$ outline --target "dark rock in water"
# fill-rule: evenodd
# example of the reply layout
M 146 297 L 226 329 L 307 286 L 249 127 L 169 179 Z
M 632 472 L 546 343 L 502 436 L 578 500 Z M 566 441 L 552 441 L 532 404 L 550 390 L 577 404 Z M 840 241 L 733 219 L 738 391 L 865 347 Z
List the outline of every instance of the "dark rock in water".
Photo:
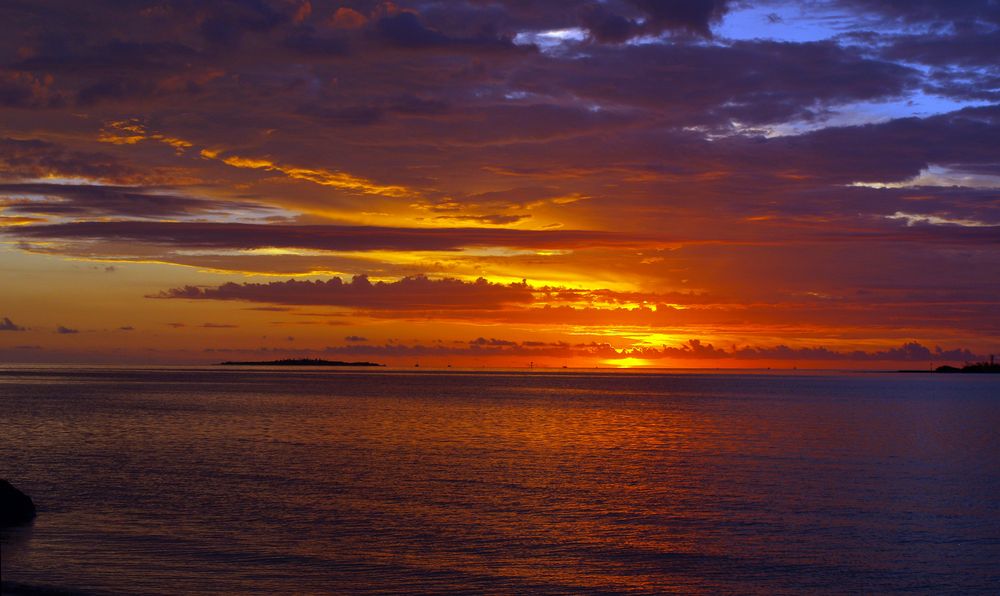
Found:
M 36 509 L 31 499 L 5 479 L 0 479 L 0 527 L 6 527 L 18 525 L 30 522 L 36 515 Z

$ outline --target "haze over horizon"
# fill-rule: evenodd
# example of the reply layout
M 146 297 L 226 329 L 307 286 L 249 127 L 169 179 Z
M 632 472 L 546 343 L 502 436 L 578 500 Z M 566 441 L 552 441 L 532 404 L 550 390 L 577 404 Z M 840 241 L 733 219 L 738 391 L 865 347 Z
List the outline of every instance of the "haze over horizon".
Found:
M 134 2 L 46 0 L 0 4 L 0 304 L 0 362 L 198 363 L 303 357 L 439 366 L 604 366 L 888 368 L 980 360 L 1000 351 L 1000 4 L 994 0 L 799 0 L 346 1 L 298 0 L 143 0 Z

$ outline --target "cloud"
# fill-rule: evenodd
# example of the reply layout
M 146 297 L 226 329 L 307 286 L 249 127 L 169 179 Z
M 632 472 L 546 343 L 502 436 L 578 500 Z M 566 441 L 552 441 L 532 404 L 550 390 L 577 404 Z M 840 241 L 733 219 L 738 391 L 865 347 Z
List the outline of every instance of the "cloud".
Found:
M 74 93 L 76 106 L 89 107 L 105 101 L 115 101 L 181 94 L 193 95 L 202 91 L 204 83 L 218 76 L 219 72 L 204 65 L 205 57 L 191 47 L 172 41 L 126 41 L 114 39 L 92 45 L 78 44 L 72 38 L 56 43 L 44 44 L 35 48 L 32 54 L 10 67 L 26 76 L 36 73 L 54 73 L 64 80 L 70 75 L 78 73 L 89 75 L 79 87 L 72 91 L 66 90 L 51 92 L 57 94 L 48 103 L 62 104 L 64 95 Z
M 770 290 L 758 285 L 758 294 L 752 298 L 685 292 L 626 292 L 529 285 L 525 282 L 507 284 L 418 276 L 373 283 L 360 275 L 348 283 L 336 277 L 327 281 L 290 281 L 263 283 L 233 283 L 210 287 L 185 286 L 157 293 L 150 298 L 235 301 L 298 306 L 324 306 L 350 310 L 350 315 L 381 320 L 497 324 L 564 332 L 605 334 L 602 330 L 613 329 L 624 337 L 647 337 L 651 334 L 704 333 L 707 329 L 733 337 L 770 337 L 768 329 L 779 329 L 798 338 L 898 337 L 900 329 L 932 328 L 945 329 L 954 337 L 1000 332 L 990 317 L 995 305 L 992 285 L 959 293 L 919 287 L 895 292 L 878 286 L 860 291 L 845 289 L 832 278 L 830 285 L 817 287 L 815 278 L 808 282 L 814 291 L 786 292 Z M 333 312 L 296 312 L 302 320 L 280 324 L 325 324 Z M 767 280 L 770 274 L 748 269 L 746 276 Z M 892 280 L 882 279 L 881 285 L 891 287 Z M 914 263 L 915 270 L 923 270 L 927 265 Z M 767 263 L 766 253 L 756 254 Z M 837 327 L 834 334 L 822 330 Z
M 119 181 L 135 179 L 141 175 L 137 170 L 123 163 L 117 158 L 105 153 L 75 150 L 50 142 L 37 139 L 26 139 L 6 137 L 0 137 L 0 165 L 6 179 L 41 179 L 47 177 L 58 176 L 71 178 L 82 177 L 96 180 Z
M 345 341 L 353 343 L 361 343 L 369 341 L 365 337 L 354 335 L 349 335 L 344 338 Z
M 575 359 L 601 360 L 610 364 L 629 358 L 649 361 L 649 366 L 665 360 L 694 361 L 778 361 L 792 363 L 840 362 L 845 363 L 911 362 L 924 364 L 930 362 L 964 362 L 984 360 L 982 356 L 963 348 L 949 349 L 929 348 L 918 342 L 908 342 L 896 347 L 872 350 L 837 350 L 821 346 L 795 348 L 784 345 L 735 347 L 728 350 L 721 349 L 697 339 L 691 339 L 679 346 L 615 348 L 608 343 L 520 342 L 479 337 L 463 345 L 389 343 L 378 345 L 347 345 L 326 347 L 324 352 L 331 354 L 373 357 L 472 358 Z
M 513 50 L 517 48 L 510 38 L 498 36 L 495 32 L 484 31 L 475 36 L 465 37 L 454 37 L 428 27 L 422 23 L 417 15 L 411 12 L 403 11 L 386 15 L 374 23 L 373 30 L 378 39 L 390 46 L 408 50 L 452 49 L 459 48 L 464 50 L 483 51 Z
M 692 339 L 678 347 L 648 348 L 629 349 L 623 352 L 623 356 L 651 359 L 671 358 L 686 359 L 786 360 L 864 362 L 893 361 L 919 362 L 938 361 L 967 361 L 982 360 L 983 358 L 966 349 L 943 350 L 939 347 L 931 349 L 917 342 L 908 342 L 898 347 L 869 351 L 858 350 L 840 351 L 822 347 L 805 347 L 793 348 L 785 345 L 734 347 L 728 351 L 696 339 Z
M 242 284 L 230 283 L 214 288 L 201 288 L 190 286 L 168 290 L 150 297 L 199 300 L 233 300 L 259 302 L 274 304 L 342 306 L 365 309 L 441 309 L 496 308 L 508 303 L 528 303 L 534 300 L 527 284 L 501 284 L 491 283 L 482 278 L 474 282 L 465 282 L 455 279 L 431 279 L 424 277 L 408 277 L 392 282 L 372 282 L 360 275 L 347 282 L 335 277 L 327 281 L 299 281 L 293 280 L 263 284 L 248 283 Z
M 344 251 L 399 250 L 453 251 L 466 247 L 567 248 L 598 246 L 631 245 L 641 241 L 635 237 L 627 238 L 611 232 L 576 230 L 554 230 L 550 231 L 485 228 L 398 228 L 366 226 L 258 224 L 187 222 L 94 221 L 26 226 L 3 229 L 2 233 L 26 239 L 103 240 L 138 242 L 192 248 L 213 248 L 242 249 L 286 247 Z
M 907 23 L 928 25 L 929 24 L 942 24 L 959 25 L 964 23 L 981 22 L 1000 25 L 1000 7 L 992 0 L 963 0 L 951 2 L 939 2 L 935 0 L 911 0 L 905 3 L 899 3 L 892 0 L 834 0 L 833 4 L 848 9 L 858 10 Z
M 619 43 L 641 35 L 657 35 L 665 31 L 680 31 L 711 38 L 711 25 L 720 21 L 729 9 L 729 0 L 627 0 L 633 9 L 639 13 L 631 18 L 609 10 L 604 4 L 593 2 L 585 4 L 581 10 L 582 21 L 594 39 L 603 42 Z
M 6 212 L 22 214 L 72 216 L 79 218 L 90 218 L 100 216 L 111 216 L 153 219 L 190 215 L 223 214 L 237 212 L 264 212 L 272 210 L 259 204 L 237 201 L 219 201 L 191 197 L 171 192 L 168 188 L 122 186 L 91 184 L 15 183 L 0 183 L 0 205 Z
M 344 172 L 320 168 L 309 168 L 275 163 L 266 159 L 249 158 L 232 155 L 224 155 L 219 158 L 226 164 L 238 168 L 254 169 L 279 172 L 291 178 L 311 182 L 318 185 L 332 187 L 362 194 L 379 195 L 398 198 L 417 196 L 412 190 L 397 185 L 381 185 L 367 179 Z M 210 158 L 215 157 L 215 152 L 202 151 L 203 156 Z
M 543 96 L 561 96 L 567 93 L 609 108 L 624 106 L 650 111 L 660 120 L 680 128 L 693 126 L 726 127 L 734 120 L 748 126 L 795 120 L 812 120 L 820 117 L 832 106 L 858 101 L 872 101 L 891 98 L 917 88 L 920 82 L 919 71 L 890 61 L 872 59 L 856 49 L 842 46 L 832 41 L 797 43 L 756 40 L 735 42 L 727 45 L 647 44 L 595 48 L 556 70 L 544 62 L 526 65 L 515 74 L 513 81 L 518 88 Z M 692 90 L 697 90 L 697 101 L 692 101 Z M 837 85 L 830 85 L 831 78 L 838 80 Z M 683 69 L 669 66 L 683 63 Z
M 60 325 L 56 329 L 57 334 L 76 334 L 80 332 L 76 329 L 70 328 Z
M 350 54 L 350 46 L 347 40 L 341 37 L 321 33 L 310 27 L 303 27 L 288 35 L 283 42 L 285 47 L 296 51 L 307 56 L 328 58 L 333 57 L 344 57 Z
M 198 57 L 198 52 L 190 47 L 174 42 L 134 42 L 115 39 L 95 45 L 80 45 L 73 47 L 54 44 L 37 49 L 32 55 L 14 64 L 14 68 L 24 71 L 38 70 L 51 72 L 100 71 L 117 75 L 125 71 L 136 73 L 170 70 L 183 61 L 189 61 Z
M 329 20 L 329 25 L 336 29 L 358 29 L 364 26 L 368 21 L 367 17 L 355 10 L 347 7 L 338 7 Z
M 197 3 L 189 8 L 202 8 L 203 20 L 200 27 L 200 32 L 207 41 L 217 46 L 238 46 L 245 35 L 252 33 L 265 33 L 292 20 L 299 7 L 294 3 L 272 5 L 268 2 L 228 0 L 204 7 Z
M 63 106 L 66 102 L 66 98 L 59 92 L 52 89 L 53 79 L 50 75 L 39 76 L 34 74 L 0 68 L 0 106 L 11 108 L 57 108 Z
M 530 215 L 504 214 L 490 214 L 486 215 L 442 215 L 433 217 L 436 220 L 444 220 L 475 221 L 483 224 L 494 225 L 509 225 L 530 218 Z
M 10 318 L 6 317 L 0 320 L 0 331 L 25 331 L 26 328 L 19 326 L 13 322 Z

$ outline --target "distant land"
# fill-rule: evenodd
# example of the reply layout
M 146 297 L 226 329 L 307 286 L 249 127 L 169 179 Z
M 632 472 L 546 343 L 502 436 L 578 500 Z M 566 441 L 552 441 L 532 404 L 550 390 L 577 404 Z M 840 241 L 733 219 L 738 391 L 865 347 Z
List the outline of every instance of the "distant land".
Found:
M 339 366 L 362 367 L 382 367 L 386 365 L 370 362 L 356 362 L 334 361 L 319 359 L 281 359 L 283 360 L 261 361 L 228 361 L 219 363 L 219 365 L 226 366 Z
M 967 364 L 961 368 L 946 365 L 940 366 L 932 370 L 902 370 L 897 372 L 914 373 L 925 373 L 929 372 L 938 373 L 993 373 L 995 374 L 1000 373 L 1000 364 L 996 364 L 991 358 L 991 362 L 982 362 L 971 364 Z

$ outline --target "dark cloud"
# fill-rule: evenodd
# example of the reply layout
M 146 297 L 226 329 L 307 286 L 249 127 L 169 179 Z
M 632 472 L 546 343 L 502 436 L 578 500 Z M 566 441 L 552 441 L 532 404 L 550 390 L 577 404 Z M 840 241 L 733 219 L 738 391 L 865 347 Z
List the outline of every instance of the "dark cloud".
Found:
M 76 329 L 70 328 L 60 325 L 56 329 L 57 334 L 76 334 L 80 332 Z
M 81 70 L 90 72 L 101 71 L 117 76 L 124 71 L 135 73 L 145 73 L 151 71 L 169 71 L 184 63 L 189 62 L 199 57 L 199 53 L 190 47 L 174 42 L 134 42 L 115 39 L 99 45 L 72 48 L 63 43 L 42 48 L 31 56 L 13 64 L 12 68 L 23 71 L 72 72 Z
M 129 180 L 140 176 L 139 172 L 112 155 L 100 152 L 78 151 L 50 142 L 37 139 L 22 139 L 6 137 L 0 137 L 0 172 L 4 179 L 36 179 L 54 176 L 73 177 L 84 177 L 102 180 Z
M 431 279 L 424 277 L 408 277 L 392 282 L 370 282 L 366 276 L 356 276 L 348 283 L 336 277 L 326 281 L 299 281 L 293 280 L 263 284 L 244 284 L 228 283 L 216 288 L 201 288 L 190 286 L 169 290 L 152 297 L 203 300 L 235 300 L 278 304 L 342 306 L 364 309 L 414 310 L 419 309 L 493 308 L 512 303 L 529 303 L 534 299 L 526 284 L 514 284 L 506 285 L 491 283 L 481 278 L 474 282 L 465 282 L 455 279 Z
M 306 104 L 298 108 L 297 112 L 314 120 L 318 120 L 333 126 L 364 126 L 381 122 L 387 111 L 380 106 L 364 105 L 337 107 L 331 107 L 315 104 Z
M 851 10 L 851 9 L 873 14 L 911 24 L 938 25 L 966 25 L 978 23 L 989 23 L 1000 25 L 1000 6 L 993 0 L 910 0 L 903 2 L 892 0 L 833 0 L 830 4 Z
M 51 76 L 38 75 L 0 68 L 0 106 L 11 108 L 57 108 L 65 105 L 66 99 L 63 94 L 52 89 L 53 80 Z
M 834 42 L 791 43 L 757 40 L 718 46 L 656 44 L 595 49 L 557 69 L 546 63 L 529 65 L 518 72 L 513 81 L 518 87 L 541 95 L 558 96 L 568 93 L 611 107 L 627 106 L 656 112 L 666 123 L 678 126 L 707 125 L 728 125 L 734 119 L 748 126 L 796 119 L 811 120 L 821 115 L 824 107 L 857 101 L 896 97 L 918 86 L 920 79 L 916 70 L 899 64 L 869 58 L 859 51 L 841 46 Z
M 61 89 L 46 104 L 37 100 L 33 107 L 49 107 L 60 104 L 66 95 L 74 94 L 76 105 L 87 107 L 106 100 L 122 100 L 179 94 L 194 94 L 202 91 L 204 82 L 218 75 L 209 65 L 210 59 L 191 47 L 172 41 L 125 41 L 118 38 L 94 45 L 77 44 L 64 40 L 40 44 L 25 58 L 12 64 L 10 68 L 25 76 L 46 77 L 43 81 L 53 81 L 53 76 L 63 82 L 77 79 L 81 75 L 87 77 L 72 89 Z
M 264 210 L 261 205 L 242 202 L 213 201 L 190 197 L 170 192 L 164 188 L 145 188 L 126 186 L 35 183 L 0 184 L 0 206 L 10 213 L 25 214 L 72 216 L 80 218 L 88 218 L 98 216 L 111 216 L 156 219 L 174 216 Z
M 769 169 L 764 162 L 779 163 L 784 167 L 808 173 L 819 181 L 836 184 L 848 184 L 859 181 L 903 181 L 914 177 L 931 164 L 960 166 L 964 168 L 977 165 L 1000 164 L 1000 146 L 994 142 L 1000 131 L 1000 105 L 965 109 L 925 118 L 901 118 L 878 124 L 823 129 L 804 135 L 773 139 L 763 142 L 736 139 L 731 146 L 732 158 L 739 160 L 736 153 L 743 153 L 757 165 Z M 937 142 L 927 143 L 932 137 Z
M 784 345 L 733 347 L 729 349 L 721 349 L 697 339 L 688 340 L 679 347 L 637 347 L 615 348 L 608 343 L 520 342 L 479 337 L 462 346 L 449 346 L 437 344 L 399 344 L 330 346 L 325 349 L 326 353 L 361 356 L 442 358 L 457 357 L 492 358 L 518 357 L 527 359 L 562 358 L 600 358 L 613 365 L 615 360 L 627 358 L 638 358 L 655 362 L 659 360 L 723 360 L 805 362 L 901 362 L 928 363 L 977 361 L 985 359 L 964 348 L 953 349 L 929 348 L 918 342 L 908 342 L 898 347 L 879 350 L 837 350 L 821 346 L 795 348 Z
M 973 361 L 984 359 L 966 349 L 943 350 L 939 347 L 931 349 L 917 342 L 908 342 L 898 347 L 881 350 L 865 351 L 860 350 L 840 351 L 824 347 L 805 347 L 795 348 L 783 345 L 765 347 L 757 346 L 733 347 L 727 351 L 696 339 L 692 339 L 678 347 L 650 348 L 641 348 L 628 350 L 628 355 L 641 358 L 654 359 L 667 358 L 690 359 L 722 359 L 810 361 L 846 361 L 863 362 L 886 361 L 924 362 L 937 361 Z
M 196 2 L 190 7 L 200 14 L 202 20 L 200 28 L 200 32 L 208 42 L 220 46 L 234 46 L 239 44 L 245 34 L 267 32 L 289 21 L 295 8 L 293 3 L 285 4 L 283 11 L 281 4 L 274 4 L 261 0 L 223 0 L 209 4 Z M 177 2 L 179 6 L 189 2 Z
M 481 337 L 479 337 L 469 342 L 469 346 L 517 346 L 519 343 L 512 341 L 493 338 L 488 339 Z
M 496 246 L 526 248 L 559 248 L 632 244 L 640 240 L 633 238 L 626 239 L 609 232 L 573 230 L 556 230 L 552 231 L 481 228 L 396 228 L 364 226 L 253 224 L 186 222 L 97 221 L 44 225 L 23 226 L 1 230 L 6 234 L 26 239 L 109 240 L 168 245 L 191 248 L 221 248 L 244 249 L 275 247 L 287 247 L 345 251 L 398 250 L 452 251 L 467 247 Z
M 596 41 L 618 43 L 640 35 L 658 35 L 666 31 L 711 38 L 711 27 L 722 19 L 732 3 L 727 0 L 601 0 L 562 0 L 558 2 L 525 2 L 521 0 L 471 0 L 453 7 L 450 2 L 446 11 L 432 2 L 420 3 L 420 8 L 430 21 L 449 30 L 467 28 L 470 24 L 481 27 L 485 23 L 493 24 L 505 31 L 542 30 L 556 30 L 583 25 Z M 468 5 L 477 6 L 478 10 L 469 10 Z
M 283 42 L 284 46 L 304 55 L 322 58 L 347 56 L 350 52 L 350 45 L 344 37 L 322 33 L 311 27 L 303 27 L 289 34 Z
M 24 331 L 27 329 L 16 324 L 8 317 L 4 317 L 3 319 L 0 319 L 0 331 Z
M 969 32 L 958 35 L 903 35 L 878 39 L 883 43 L 889 42 L 882 51 L 882 55 L 889 59 L 927 64 L 951 70 L 961 67 L 985 67 L 996 70 L 995 50 L 1000 44 L 1000 29 L 983 33 Z M 963 68 L 962 73 L 967 76 L 971 73 Z
M 720 21 L 729 9 L 730 0 L 628 0 L 648 17 L 644 27 L 654 32 L 666 29 L 686 29 L 692 32 L 704 35 L 710 35 L 709 26 L 713 23 Z
M 498 36 L 496 32 L 487 28 L 470 37 L 454 37 L 424 25 L 416 14 L 404 11 L 384 16 L 374 23 L 373 30 L 378 39 L 391 46 L 409 50 L 450 49 L 459 48 L 469 51 L 491 51 L 516 49 L 511 39 L 507 37 Z
M 602 3 L 592 2 L 583 6 L 581 12 L 583 24 L 590 32 L 594 39 L 604 42 L 622 42 L 639 35 L 656 35 L 666 31 L 680 31 L 711 38 L 711 25 L 720 21 L 729 9 L 729 0 L 627 0 L 626 4 L 640 13 L 633 18 L 619 14 Z
M 345 341 L 353 343 L 361 343 L 369 341 L 366 337 L 354 335 L 349 335 L 344 338 Z
M 333 106 L 315 102 L 303 104 L 296 109 L 296 113 L 307 117 L 311 120 L 332 126 L 366 126 L 379 123 L 392 116 L 415 117 L 432 117 L 446 115 L 451 108 L 450 104 L 444 101 L 407 95 L 388 98 L 370 98 L 366 104 Z
M 621 15 L 612 12 L 603 5 L 598 3 L 587 5 L 581 10 L 581 20 L 593 38 L 599 41 L 616 43 L 625 41 L 636 35 L 640 28 L 636 22 Z

